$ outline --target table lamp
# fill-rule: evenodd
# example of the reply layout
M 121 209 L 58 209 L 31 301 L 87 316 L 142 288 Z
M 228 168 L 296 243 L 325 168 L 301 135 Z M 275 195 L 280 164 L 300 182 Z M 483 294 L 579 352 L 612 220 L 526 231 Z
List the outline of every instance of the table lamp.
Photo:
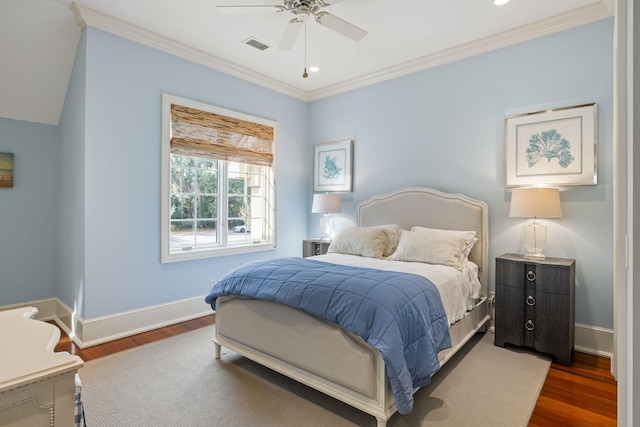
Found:
M 541 260 L 545 259 L 545 255 L 542 253 L 546 240 L 546 226 L 537 222 L 537 218 L 560 218 L 562 215 L 559 192 L 558 188 L 518 188 L 513 190 L 510 207 L 510 217 L 529 218 L 530 220 L 524 227 L 524 242 L 528 253 L 523 256 L 527 258 Z
M 330 214 L 333 213 L 338 213 L 341 211 L 340 200 L 340 196 L 337 194 L 314 194 L 312 209 L 312 213 L 323 213 L 323 216 L 320 221 L 322 233 L 321 239 L 327 240 L 335 238 L 334 225 L 334 221 Z

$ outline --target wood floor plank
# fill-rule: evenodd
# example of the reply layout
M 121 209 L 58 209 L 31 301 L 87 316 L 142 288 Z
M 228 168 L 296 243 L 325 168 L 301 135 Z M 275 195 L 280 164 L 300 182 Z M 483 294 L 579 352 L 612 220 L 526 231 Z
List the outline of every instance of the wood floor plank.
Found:
M 606 416 L 585 408 L 577 408 L 573 406 L 541 395 L 538 400 L 537 407 L 545 408 L 536 413 L 535 409 L 528 427 L 547 427 L 551 426 L 580 427 L 588 426 L 591 427 L 616 427 L 616 420 L 610 417 Z

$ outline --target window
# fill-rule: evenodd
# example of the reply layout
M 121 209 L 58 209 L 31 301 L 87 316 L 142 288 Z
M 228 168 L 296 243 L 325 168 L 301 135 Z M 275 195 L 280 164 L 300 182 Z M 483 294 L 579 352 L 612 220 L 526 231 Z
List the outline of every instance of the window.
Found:
M 161 262 L 169 262 L 270 249 L 275 247 L 275 193 L 274 158 L 278 123 L 271 121 L 164 94 L 163 99 L 162 168 L 162 209 Z

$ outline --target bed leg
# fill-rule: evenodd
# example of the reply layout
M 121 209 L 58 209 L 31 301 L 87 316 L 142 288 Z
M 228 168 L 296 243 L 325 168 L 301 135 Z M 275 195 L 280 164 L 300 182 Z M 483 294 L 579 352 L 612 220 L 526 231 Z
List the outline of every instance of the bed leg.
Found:
M 214 342 L 215 358 L 216 359 L 220 359 L 221 355 L 221 346 L 218 344 Z
M 386 427 L 387 423 L 387 420 L 383 419 L 377 418 L 377 427 Z

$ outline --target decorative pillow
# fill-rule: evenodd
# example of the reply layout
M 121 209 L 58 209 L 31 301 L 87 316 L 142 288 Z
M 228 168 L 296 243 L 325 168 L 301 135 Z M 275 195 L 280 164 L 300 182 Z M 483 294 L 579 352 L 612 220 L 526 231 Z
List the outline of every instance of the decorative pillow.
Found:
M 383 227 L 353 227 L 341 231 L 334 239 L 331 243 L 327 251 L 330 253 L 339 253 L 355 255 L 374 258 L 381 258 L 388 243 L 389 239 L 389 231 Z
M 466 242 L 466 246 L 463 252 L 464 256 L 464 261 L 468 261 L 468 256 L 478 239 L 475 231 L 462 231 L 454 230 L 436 229 L 418 226 L 414 226 L 410 231 L 415 231 L 431 233 L 437 233 L 451 236 L 464 238 Z
M 420 231 L 413 231 L 401 230 L 400 240 L 396 251 L 387 259 L 392 260 L 446 265 L 461 270 L 465 261 L 464 252 L 467 246 L 467 242 L 464 238 L 443 233 L 431 233 Z
M 396 224 L 388 224 L 379 226 L 377 226 L 388 230 L 388 241 L 386 246 L 383 252 L 383 257 L 387 257 L 391 255 L 395 251 L 399 241 L 400 237 L 400 227 Z

